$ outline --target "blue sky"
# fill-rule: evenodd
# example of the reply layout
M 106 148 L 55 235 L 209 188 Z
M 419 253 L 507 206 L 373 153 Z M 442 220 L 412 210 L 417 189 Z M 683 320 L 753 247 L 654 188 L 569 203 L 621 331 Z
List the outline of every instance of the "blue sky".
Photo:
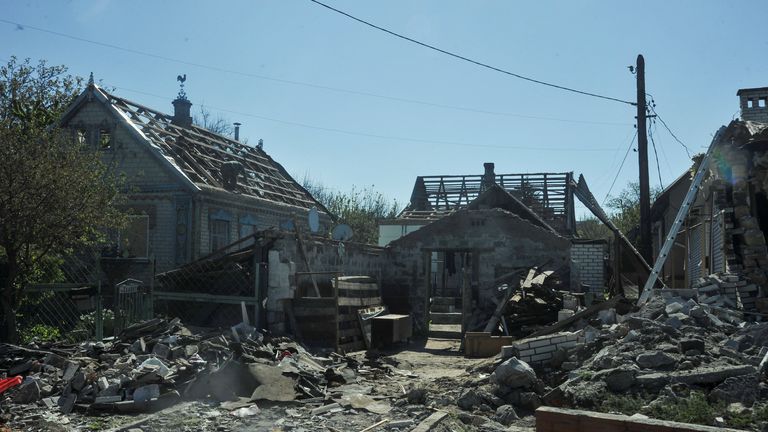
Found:
M 123 97 L 168 113 L 178 89 L 176 75 L 186 73 L 189 100 L 242 125 L 241 134 L 254 143 L 263 138 L 265 149 L 299 180 L 306 175 L 340 190 L 373 185 L 379 191 L 406 204 L 416 175 L 449 174 L 481 174 L 483 162 L 494 162 L 498 173 L 573 171 L 586 177 L 597 197 L 603 200 L 634 134 L 635 107 L 536 85 L 439 54 L 372 29 L 305 0 L 221 1 L 0 1 L 0 19 L 21 23 L 25 28 L 0 22 L 0 62 L 13 55 L 68 65 L 72 73 L 85 76 L 90 72 Z M 717 127 L 738 116 L 737 88 L 768 86 L 768 35 L 764 30 L 768 1 L 679 1 L 378 1 L 327 0 L 328 4 L 402 34 L 526 76 L 630 101 L 635 100 L 635 78 L 627 69 L 641 52 L 646 59 L 647 91 L 654 96 L 657 111 L 674 132 L 692 151 L 704 151 Z M 691 165 L 683 148 L 659 125 L 654 133 L 663 185 L 667 184 Z M 637 154 L 630 152 L 613 192 L 638 177 Z M 204 66 L 196 66 L 110 48 L 36 30 L 32 27 Z M 650 152 L 651 185 L 659 184 L 655 158 Z

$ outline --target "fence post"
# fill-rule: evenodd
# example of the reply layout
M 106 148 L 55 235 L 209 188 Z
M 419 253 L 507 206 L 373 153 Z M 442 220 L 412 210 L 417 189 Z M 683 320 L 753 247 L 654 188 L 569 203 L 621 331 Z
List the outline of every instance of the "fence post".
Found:
M 254 272 L 253 270 L 254 278 L 254 324 L 253 324 L 256 329 L 260 328 L 260 303 L 259 296 L 260 292 L 261 270 L 261 258 L 260 254 L 254 254 L 253 264 Z
M 96 305 L 95 328 L 95 336 L 97 341 L 103 341 L 103 308 L 101 286 L 101 280 L 99 280 L 97 286 Z

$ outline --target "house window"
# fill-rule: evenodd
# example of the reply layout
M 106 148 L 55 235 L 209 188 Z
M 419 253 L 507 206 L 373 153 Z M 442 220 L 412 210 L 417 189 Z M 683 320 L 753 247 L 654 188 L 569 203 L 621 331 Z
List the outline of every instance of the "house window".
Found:
M 239 217 L 239 238 L 241 239 L 254 234 L 257 230 L 256 222 L 256 218 L 251 215 L 246 214 Z M 242 243 L 242 246 L 249 246 L 253 244 L 255 240 L 251 239 Z
M 226 220 L 216 219 L 212 219 L 210 222 L 210 235 L 211 251 L 216 251 L 224 247 L 230 243 L 229 231 L 230 227 L 230 222 Z
M 101 128 L 99 131 L 99 150 L 108 150 L 112 148 L 112 136 L 111 132 L 107 129 Z
M 113 245 L 109 251 L 105 251 L 104 255 L 119 258 L 148 258 L 149 254 L 149 215 L 131 215 L 127 217 L 127 221 L 125 226 L 112 235 L 113 239 Z
M 75 131 L 75 137 L 77 144 L 81 145 L 85 145 L 87 142 L 87 132 L 85 128 L 77 128 Z

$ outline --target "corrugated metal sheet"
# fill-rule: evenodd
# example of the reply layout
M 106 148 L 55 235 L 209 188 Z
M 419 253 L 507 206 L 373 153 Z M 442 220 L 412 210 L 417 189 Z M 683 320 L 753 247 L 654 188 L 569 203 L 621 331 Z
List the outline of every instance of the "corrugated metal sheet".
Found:
M 689 250 L 688 257 L 688 272 L 690 284 L 695 283 L 698 278 L 702 276 L 702 271 L 703 261 L 702 263 L 703 252 L 702 247 L 703 225 L 700 225 L 689 230 L 688 245 Z
M 725 272 L 724 232 L 724 212 L 718 212 L 713 219 L 711 228 L 712 250 L 711 254 L 712 258 L 712 273 Z

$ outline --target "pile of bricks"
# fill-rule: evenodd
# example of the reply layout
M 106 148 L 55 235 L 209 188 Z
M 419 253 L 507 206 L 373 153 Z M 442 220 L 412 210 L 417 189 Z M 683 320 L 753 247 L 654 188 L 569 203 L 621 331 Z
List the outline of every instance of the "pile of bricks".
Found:
M 576 332 L 563 332 L 550 335 L 518 340 L 515 344 L 502 347 L 502 357 L 505 358 L 515 357 L 531 365 L 547 363 L 551 361 L 555 353 L 559 350 L 568 350 L 583 341 L 582 331 Z
M 730 185 L 722 180 L 717 181 L 712 185 L 717 197 L 716 204 L 724 213 L 724 239 L 723 246 L 728 271 L 742 273 L 759 286 L 768 286 L 768 249 L 763 231 L 760 228 L 758 219 L 751 214 L 749 183 L 744 179 L 747 173 L 733 171 L 734 178 L 741 178 Z M 746 162 L 742 165 L 735 163 L 734 170 L 746 168 Z
M 694 285 L 694 288 L 698 294 L 698 299 L 699 303 L 712 306 L 736 308 L 743 310 L 751 311 L 755 310 L 756 302 L 758 296 L 759 290 L 756 284 L 749 282 L 746 278 L 739 274 L 724 273 L 726 274 L 714 274 L 704 277 L 698 279 Z

